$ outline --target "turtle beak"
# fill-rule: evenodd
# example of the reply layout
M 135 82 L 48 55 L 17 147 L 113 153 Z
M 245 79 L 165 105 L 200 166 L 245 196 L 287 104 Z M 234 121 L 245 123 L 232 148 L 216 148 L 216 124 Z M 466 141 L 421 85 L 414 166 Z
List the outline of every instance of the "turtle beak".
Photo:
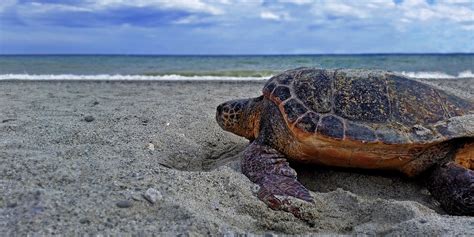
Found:
M 223 108 L 223 104 L 219 104 L 221 105 L 218 105 L 217 110 L 217 115 L 220 115 L 222 112 Z
M 220 127 L 224 128 L 223 114 L 221 113 L 223 113 L 223 109 L 226 103 L 222 103 L 224 104 L 221 104 L 217 106 L 216 115 L 216 120 Z

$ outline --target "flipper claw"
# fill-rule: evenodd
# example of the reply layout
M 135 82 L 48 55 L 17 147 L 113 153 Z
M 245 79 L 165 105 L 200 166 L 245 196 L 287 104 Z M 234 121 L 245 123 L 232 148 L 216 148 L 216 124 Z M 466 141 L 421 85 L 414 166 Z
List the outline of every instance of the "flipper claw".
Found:
M 309 192 L 296 178 L 296 171 L 290 167 L 283 154 L 268 146 L 252 143 L 244 152 L 244 158 L 242 164 L 242 171 L 251 181 L 259 185 L 260 189 L 257 196 L 271 208 L 275 210 L 283 210 L 291 213 L 298 217 L 302 216 L 299 208 L 293 205 L 289 200 L 292 197 L 308 202 L 314 202 Z

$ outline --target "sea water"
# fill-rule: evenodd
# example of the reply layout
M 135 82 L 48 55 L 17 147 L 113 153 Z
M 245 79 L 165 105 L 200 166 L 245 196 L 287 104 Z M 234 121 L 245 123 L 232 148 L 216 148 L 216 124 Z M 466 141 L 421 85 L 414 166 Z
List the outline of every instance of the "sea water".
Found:
M 147 55 L 0 55 L 0 80 L 8 80 L 12 79 L 21 80 L 158 80 L 264 80 L 285 70 L 300 67 L 333 68 L 356 68 L 389 70 L 403 74 L 410 77 L 423 78 L 457 78 L 474 77 L 474 54 L 369 54 L 365 55 L 227 55 L 195 55 L 191 56 Z

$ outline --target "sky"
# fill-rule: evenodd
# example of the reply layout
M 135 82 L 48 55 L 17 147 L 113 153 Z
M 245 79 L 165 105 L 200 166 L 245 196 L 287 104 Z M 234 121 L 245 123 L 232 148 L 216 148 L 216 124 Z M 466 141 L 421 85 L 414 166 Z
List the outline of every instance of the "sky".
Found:
M 363 53 L 448 53 L 457 52 L 474 53 L 474 0 L 282 0 L 134 0 L 0 0 L 0 54 L 340 54 Z

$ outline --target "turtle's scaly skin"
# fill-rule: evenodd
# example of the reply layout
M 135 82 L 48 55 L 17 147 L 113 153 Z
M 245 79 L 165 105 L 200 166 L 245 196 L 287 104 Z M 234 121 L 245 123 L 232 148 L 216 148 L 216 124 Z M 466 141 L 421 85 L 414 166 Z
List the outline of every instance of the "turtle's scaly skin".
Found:
M 377 71 L 345 70 L 318 70 L 307 68 L 302 68 L 285 72 L 269 80 L 263 88 L 263 95 L 278 107 L 290 132 L 291 137 L 278 135 L 284 139 L 294 140 L 298 144 L 293 144 L 289 156 L 294 159 L 302 161 L 335 166 L 394 169 L 400 170 L 410 176 L 414 176 L 425 170 L 440 159 L 444 159 L 449 150 L 438 144 L 451 139 L 474 136 L 474 131 L 462 130 L 455 133 L 449 130 L 450 118 L 457 117 L 474 113 L 474 104 L 419 82 L 391 73 Z M 428 152 L 434 154 L 430 156 L 420 156 Z
M 302 162 L 335 166 L 398 170 L 410 176 L 418 175 L 425 171 L 425 180 L 431 193 L 449 213 L 460 215 L 474 215 L 474 129 L 474 103 L 451 95 L 427 85 L 393 73 L 378 71 L 352 70 L 322 70 L 307 68 L 301 68 L 285 72 L 270 79 L 263 88 L 263 96 L 251 99 L 229 101 L 218 106 L 216 118 L 220 126 L 226 130 L 249 139 L 251 143 L 243 153 L 242 171 L 253 182 L 260 186 L 258 197 L 270 207 L 287 211 L 298 217 L 302 217 L 300 210 L 289 203 L 287 197 L 295 197 L 307 201 L 312 201 L 309 191 L 296 179 L 296 172 L 286 163 L 286 158 Z

